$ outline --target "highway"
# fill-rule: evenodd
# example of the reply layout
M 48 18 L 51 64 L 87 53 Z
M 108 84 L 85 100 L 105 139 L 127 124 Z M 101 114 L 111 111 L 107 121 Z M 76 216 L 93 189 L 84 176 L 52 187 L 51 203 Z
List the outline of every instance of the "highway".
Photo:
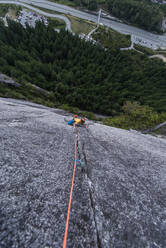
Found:
M 166 36 L 158 35 L 156 35 L 138 28 L 128 25 L 114 21 L 108 19 L 103 17 L 102 16 L 100 22 L 107 26 L 112 28 L 117 31 L 121 33 L 127 34 L 131 34 L 144 40 L 147 42 L 151 43 L 155 46 L 160 47 L 166 47 Z M 87 20 L 89 20 L 97 23 L 97 16 L 96 16 L 92 14 L 77 10 L 73 8 L 63 5 L 47 1 L 48 0 L 20 0 L 20 2 L 30 3 L 30 4 L 51 10 L 54 10 L 61 13 L 68 14 Z
M 110 27 L 115 30 L 121 33 L 126 34 L 134 35 L 135 37 L 140 39 L 151 45 L 149 46 L 156 47 L 166 47 L 166 35 L 157 35 L 146 31 L 139 28 L 121 23 L 111 20 L 108 19 L 101 16 L 100 22 L 104 25 Z M 67 6 L 47 1 L 48 0 L 23 0 L 11 1 L 5 0 L 1 1 L 0 2 L 7 3 L 13 3 L 18 4 L 25 6 L 24 4 L 31 4 L 34 6 L 51 10 L 61 13 L 66 14 L 70 14 L 70 15 L 97 23 L 97 15 L 96 15 L 78 10 Z

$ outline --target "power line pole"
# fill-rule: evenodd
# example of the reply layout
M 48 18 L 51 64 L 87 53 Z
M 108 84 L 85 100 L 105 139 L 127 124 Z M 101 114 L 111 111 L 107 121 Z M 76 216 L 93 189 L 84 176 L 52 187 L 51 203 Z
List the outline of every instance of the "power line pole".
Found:
M 100 23 L 101 11 L 101 10 L 100 8 L 98 15 L 97 25 L 101 24 Z

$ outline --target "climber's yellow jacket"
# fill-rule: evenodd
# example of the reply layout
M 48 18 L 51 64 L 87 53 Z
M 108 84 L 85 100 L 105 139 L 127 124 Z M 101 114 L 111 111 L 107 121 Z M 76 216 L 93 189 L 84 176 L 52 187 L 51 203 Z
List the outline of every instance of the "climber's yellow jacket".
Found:
M 74 122 L 77 124 L 81 124 L 80 125 L 82 124 L 82 120 L 78 118 L 74 118 Z

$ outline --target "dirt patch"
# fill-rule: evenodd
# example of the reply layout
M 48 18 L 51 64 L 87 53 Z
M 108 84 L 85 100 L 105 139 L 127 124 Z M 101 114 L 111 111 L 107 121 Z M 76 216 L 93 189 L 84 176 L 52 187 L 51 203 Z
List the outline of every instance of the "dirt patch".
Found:
M 13 9 L 9 8 L 8 12 L 8 16 L 9 15 L 12 20 L 13 18 L 13 20 L 17 18 L 16 13 L 17 12 Z

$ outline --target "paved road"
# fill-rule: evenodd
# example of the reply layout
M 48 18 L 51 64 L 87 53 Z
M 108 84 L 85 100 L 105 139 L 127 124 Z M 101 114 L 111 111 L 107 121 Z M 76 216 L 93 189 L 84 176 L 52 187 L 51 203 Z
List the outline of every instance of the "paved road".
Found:
M 122 247 L 131 248 L 141 248 L 145 247 L 156 248 L 166 248 L 166 242 L 166 140 L 144 135 L 89 122 L 89 129 L 78 129 L 78 156 L 85 165 L 85 172 L 78 166 L 76 170 L 76 178 L 74 188 L 68 240 L 68 248 L 117 248 Z M 7 248 L 49 248 L 62 247 L 68 201 L 72 175 L 74 152 L 74 141 L 73 128 L 66 125 L 64 118 L 72 118 L 65 115 L 64 111 L 53 109 L 27 102 L 0 98 L 0 223 L 0 247 Z
M 62 15 L 57 14 L 53 14 L 46 12 L 34 7 L 22 2 L 11 1 L 7 1 L 3 0 L 5 1 L 1 0 L 3 1 L 0 0 L 0 3 L 6 3 L 20 5 L 32 10 L 35 11 L 40 14 L 48 17 L 62 19 L 66 24 L 66 30 L 70 31 L 71 32 L 72 32 L 71 28 L 71 24 L 68 18 Z
M 122 33 L 128 34 L 132 34 L 135 36 L 144 40 L 153 46 L 166 47 L 166 36 L 158 35 L 156 35 L 138 28 L 132 26 L 117 22 L 109 20 L 105 18 L 101 17 L 101 22 L 105 25 L 114 29 Z M 19 0 L 21 1 L 14 1 L 17 2 L 23 3 L 21 2 L 32 4 L 36 6 L 44 8 L 49 10 L 53 10 L 62 13 L 66 14 L 70 14 L 77 17 L 95 22 L 97 23 L 97 16 L 96 16 L 92 14 L 77 10 L 73 8 L 63 5 L 58 4 L 44 0 Z

